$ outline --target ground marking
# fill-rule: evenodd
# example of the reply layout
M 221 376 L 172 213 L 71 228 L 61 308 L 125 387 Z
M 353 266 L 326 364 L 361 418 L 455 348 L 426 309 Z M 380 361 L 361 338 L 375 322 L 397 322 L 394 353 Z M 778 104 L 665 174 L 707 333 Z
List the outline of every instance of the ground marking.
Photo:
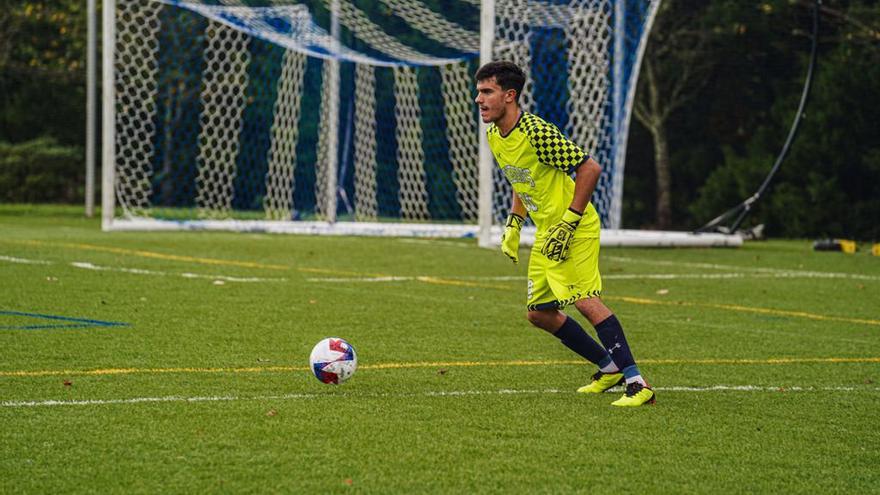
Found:
M 709 303 L 698 303 L 683 301 L 663 301 L 654 299 L 640 298 L 625 296 L 603 296 L 603 299 L 615 301 L 619 301 L 637 304 L 650 305 L 660 305 L 684 307 L 701 307 L 741 312 L 780 316 L 803 318 L 822 321 L 834 321 L 869 325 L 876 326 L 880 326 L 880 320 L 851 318 L 834 316 L 830 316 L 798 311 L 783 310 L 736 305 Z
M 17 311 L 0 310 L 0 315 L 6 315 L 11 316 L 54 321 L 59 321 L 64 323 L 27 325 L 0 326 L 0 330 L 26 330 L 56 328 L 74 328 L 131 326 L 127 323 L 97 320 L 36 313 L 21 312 Z
M 605 295 L 602 299 L 622 301 L 629 303 L 647 305 L 660 305 L 690 307 L 700 307 L 740 312 L 811 319 L 821 321 L 836 321 L 840 322 L 880 326 L 880 320 L 842 317 L 817 314 L 800 311 L 783 310 L 735 305 L 708 303 L 699 303 L 683 301 L 664 301 L 660 300 L 625 296 L 615 296 Z M 505 290 L 510 290 L 508 286 L 468 282 L 454 279 L 419 276 L 405 277 L 389 277 L 332 278 L 307 278 L 308 282 L 329 283 L 345 283 L 364 282 L 369 283 L 415 281 L 437 284 Z
M 376 398 L 449 397 L 524 395 L 576 394 L 572 390 L 552 389 L 500 389 L 490 390 L 431 391 L 416 393 L 357 393 L 332 391 L 327 393 L 300 393 L 276 395 L 248 396 L 189 396 L 140 397 L 120 399 L 52 400 L 30 401 L 1 401 L 0 407 L 8 408 L 111 405 L 184 402 L 188 403 L 209 402 L 274 401 L 337 399 L 349 400 L 353 398 L 371 399 Z M 734 385 L 715 385 L 704 387 L 688 387 L 684 386 L 654 387 L 657 392 L 684 393 L 741 392 L 789 393 L 830 392 L 866 392 L 871 393 L 880 391 L 879 387 L 825 387 Z
M 291 266 L 267 264 L 245 261 L 204 258 L 145 251 L 78 243 L 54 243 L 32 240 L 6 240 L 13 243 L 38 246 L 49 245 L 57 245 L 73 249 L 107 252 L 156 259 L 213 265 L 278 270 L 290 270 Z M 299 267 L 295 270 L 305 273 L 322 273 L 338 275 L 364 275 L 363 273 L 329 269 Z
M 829 278 L 849 278 L 863 280 L 880 280 L 879 276 L 840 272 L 823 272 L 807 270 L 786 269 L 759 267 L 704 263 L 670 261 L 658 260 L 650 260 L 617 256 L 603 256 L 603 260 L 627 263 L 639 263 L 660 266 L 667 266 L 724 270 L 740 270 L 770 274 L 786 277 Z
M 738 270 L 729 274 L 608 274 L 603 277 L 607 279 L 630 279 L 651 278 L 664 279 L 687 278 L 735 278 L 746 277 L 740 271 L 752 272 L 752 276 L 762 276 L 778 278 L 848 278 L 862 280 L 880 280 L 880 276 L 837 272 L 825 272 L 730 265 L 656 260 L 646 260 L 635 258 L 616 256 L 604 256 L 605 260 L 629 263 L 638 263 L 662 266 L 669 266 L 723 270 Z M 47 245 L 54 244 L 73 249 L 99 251 L 158 259 L 215 265 L 220 265 L 279 270 L 290 270 L 291 266 L 268 264 L 235 260 L 226 260 L 178 255 L 81 243 L 55 243 L 33 240 L 7 240 L 7 242 L 30 245 Z M 307 273 L 323 273 L 347 276 L 352 276 L 356 279 L 367 277 L 393 277 L 387 274 L 369 274 L 340 270 L 300 267 L 295 270 Z M 338 279 L 339 280 L 325 280 L 329 282 L 358 281 Z M 434 241 L 402 240 L 406 242 L 436 242 Z M 442 277 L 444 281 L 453 280 L 457 277 Z M 451 245 L 458 245 L 454 243 L 443 243 Z
M 197 274 L 185 272 L 181 273 L 170 273 L 144 269 L 107 267 L 96 265 L 86 262 L 71 262 L 70 265 L 79 268 L 97 271 L 113 271 L 133 274 L 162 276 L 175 275 L 185 278 L 198 279 L 223 280 L 223 281 L 248 283 L 253 282 L 286 282 L 287 278 L 269 278 L 247 277 L 238 277 L 222 275 L 215 275 Z
M 396 276 L 327 269 L 301 267 L 296 270 L 305 273 L 322 273 L 348 276 L 338 277 L 308 278 L 307 281 L 321 283 L 372 283 L 418 281 L 434 284 L 503 289 L 510 287 L 483 284 L 478 281 L 503 281 L 520 282 L 525 280 L 525 276 L 464 276 L 460 277 L 408 276 Z M 763 273 L 667 274 L 614 274 L 602 275 L 605 280 L 645 280 L 720 279 L 765 278 L 849 278 L 851 274 L 797 271 L 777 271 L 773 269 L 759 269 L 768 271 Z M 128 273 L 154 275 L 168 275 L 168 273 L 143 269 L 102 267 L 85 262 L 72 262 L 71 265 L 80 268 L 99 270 L 110 270 Z M 178 275 L 188 278 L 202 278 L 241 282 L 287 281 L 286 279 L 244 278 L 219 275 L 204 275 L 184 273 Z M 0 255 L 0 261 L 24 264 L 52 265 L 51 261 L 27 259 Z M 853 278 L 874 279 L 879 277 L 853 275 Z M 718 265 L 708 265 L 717 268 L 726 268 Z M 705 268 L 705 264 L 694 264 Z M 216 265 L 222 260 L 214 260 Z M 234 261 L 234 264 L 247 263 Z M 154 253 L 155 257 L 159 257 L 159 253 Z
M 819 278 L 828 279 L 855 278 L 871 280 L 876 278 L 865 275 L 855 275 L 825 272 L 784 271 L 746 273 L 738 272 L 716 273 L 688 273 L 684 274 L 670 273 L 602 274 L 602 280 L 682 280 L 697 279 L 714 280 L 758 278 Z M 349 273 L 353 276 L 343 277 L 307 278 L 308 282 L 344 283 L 375 282 L 396 282 L 417 280 L 428 276 L 406 276 L 372 275 L 361 273 Z M 519 276 L 444 276 L 445 280 L 501 281 L 525 282 L 526 275 Z M 300 269 L 305 272 L 316 272 L 318 270 Z M 338 274 L 344 273 L 337 271 L 331 271 Z
M 212 368 L 196 367 L 148 368 L 115 368 L 84 370 L 22 370 L 0 371 L 0 377 L 82 376 L 126 375 L 133 374 L 174 374 L 296 372 L 309 371 L 308 366 L 260 366 L 258 367 L 218 367 Z M 638 363 L 646 365 L 765 365 L 810 364 L 875 363 L 880 363 L 880 357 L 828 357 L 826 358 L 778 358 L 756 359 L 640 359 Z M 427 362 L 398 362 L 370 364 L 360 364 L 359 370 L 381 370 L 433 368 L 476 367 L 579 365 L 586 365 L 584 360 L 510 360 L 506 361 L 449 361 Z
M 13 263 L 24 264 L 48 265 L 54 264 L 50 261 L 38 260 L 34 260 L 14 257 L 8 256 L 0 255 L 0 261 L 5 261 Z
M 172 273 L 145 269 L 117 267 L 109 267 L 97 265 L 87 262 L 76 261 L 68 263 L 73 267 L 97 271 L 113 271 L 132 274 L 164 276 L 173 275 L 191 279 L 205 279 L 247 283 L 252 282 L 287 282 L 286 278 L 237 277 L 224 275 L 196 274 L 187 272 L 179 273 Z M 0 256 L 0 261 L 7 261 L 15 263 L 47 265 L 53 265 L 54 262 L 42 260 L 34 260 L 4 256 Z
M 444 241 L 432 239 L 421 239 L 399 238 L 398 242 L 404 243 L 428 245 L 435 246 L 450 247 L 472 249 L 478 247 L 472 243 L 468 243 L 452 241 Z
M 149 258 L 176 261 L 180 261 L 201 264 L 255 268 L 278 270 L 290 270 L 289 266 L 282 265 L 266 264 L 246 261 L 230 260 L 226 260 L 178 255 L 140 250 L 136 250 L 107 246 L 103 246 L 81 243 L 68 243 L 64 242 L 52 243 L 42 241 L 30 240 L 10 240 L 9 242 L 21 244 L 41 246 L 46 245 L 56 245 L 73 249 L 106 252 Z

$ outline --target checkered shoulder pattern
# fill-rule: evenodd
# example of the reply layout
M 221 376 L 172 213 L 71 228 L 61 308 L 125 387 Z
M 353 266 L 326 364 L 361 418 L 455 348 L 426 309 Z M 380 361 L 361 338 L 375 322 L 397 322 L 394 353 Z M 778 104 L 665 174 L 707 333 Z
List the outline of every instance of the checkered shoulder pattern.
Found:
M 571 173 L 589 157 L 578 145 L 566 138 L 556 126 L 545 121 L 536 115 L 525 113 L 520 122 L 521 131 L 525 133 L 536 152 L 539 161 L 545 165 L 558 169 L 567 173 Z

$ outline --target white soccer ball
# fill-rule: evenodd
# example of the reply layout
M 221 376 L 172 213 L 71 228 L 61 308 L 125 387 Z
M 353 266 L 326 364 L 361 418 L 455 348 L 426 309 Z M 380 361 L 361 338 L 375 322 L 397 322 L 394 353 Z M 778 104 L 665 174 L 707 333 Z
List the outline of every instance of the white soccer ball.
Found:
M 313 373 L 319 381 L 329 384 L 340 384 L 350 379 L 357 369 L 357 356 L 353 347 L 345 339 L 331 337 L 323 339 L 315 345 L 310 356 L 310 366 Z

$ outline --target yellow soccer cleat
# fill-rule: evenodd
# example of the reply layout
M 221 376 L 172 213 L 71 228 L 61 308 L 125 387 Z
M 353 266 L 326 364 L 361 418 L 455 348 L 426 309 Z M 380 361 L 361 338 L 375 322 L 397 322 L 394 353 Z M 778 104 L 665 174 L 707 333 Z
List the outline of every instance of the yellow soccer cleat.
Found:
M 602 393 L 612 387 L 616 386 L 624 381 L 624 376 L 621 372 L 610 373 L 606 373 L 599 371 L 592 376 L 592 380 L 590 384 L 581 387 L 576 391 L 579 393 Z
M 613 402 L 611 405 L 625 407 L 636 407 L 645 404 L 655 404 L 655 393 L 651 388 L 638 382 L 634 382 L 626 385 L 626 393 L 619 399 Z

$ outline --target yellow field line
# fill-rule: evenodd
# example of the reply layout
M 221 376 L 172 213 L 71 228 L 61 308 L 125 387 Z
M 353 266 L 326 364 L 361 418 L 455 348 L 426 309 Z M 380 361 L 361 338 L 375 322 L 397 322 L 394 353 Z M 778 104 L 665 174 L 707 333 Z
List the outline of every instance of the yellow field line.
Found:
M 385 274 L 371 274 L 365 273 L 330 269 L 318 268 L 298 268 L 297 270 L 301 272 L 308 273 L 312 273 L 329 274 L 341 276 L 355 276 L 359 277 L 363 276 L 378 277 L 385 277 L 390 276 Z
M 498 285 L 458 280 L 453 280 L 427 276 L 420 276 L 415 279 L 424 283 L 440 285 L 447 285 L 480 288 L 488 288 L 506 290 L 510 290 L 509 286 Z
M 50 245 L 56 245 L 72 249 L 105 252 L 155 259 L 186 262 L 219 266 L 229 266 L 277 270 L 290 270 L 291 266 L 259 263 L 255 262 L 196 257 L 121 248 L 80 243 L 48 242 L 33 240 L 7 240 L 7 242 L 36 246 Z M 339 275 L 351 275 L 357 273 L 344 271 L 314 268 L 297 268 L 298 271 L 308 273 L 323 273 Z
M 781 316 L 805 318 L 822 321 L 833 321 L 871 325 L 880 326 L 880 320 L 851 318 L 816 314 L 806 312 L 783 310 L 735 305 L 708 303 L 698 303 L 683 301 L 662 301 L 658 300 L 625 296 L 603 296 L 603 299 L 612 300 L 647 305 L 656 305 L 700 307 L 719 309 L 740 312 L 752 313 Z
M 175 261 L 180 261 L 201 264 L 225 266 L 233 266 L 249 268 L 256 268 L 278 270 L 289 270 L 290 267 L 282 265 L 265 264 L 253 262 L 196 257 L 121 248 L 80 243 L 55 242 L 51 243 L 33 240 L 11 240 L 7 242 L 38 246 L 51 244 L 73 249 L 105 252 L 157 259 Z
M 247 373 L 307 371 L 307 366 L 265 366 L 263 367 L 219 367 L 215 368 L 195 367 L 151 368 L 115 368 L 88 370 L 24 370 L 0 371 L 0 377 L 82 376 L 93 376 L 147 374 Z M 837 357 L 828 358 L 778 358 L 756 359 L 641 359 L 638 364 L 649 365 L 768 365 L 793 364 L 880 363 L 880 357 L 841 358 Z M 386 370 L 394 369 L 474 367 L 531 366 L 576 365 L 587 364 L 582 360 L 509 360 L 505 361 L 396 362 L 361 365 L 360 369 Z
M 821 315 L 798 311 L 778 310 L 763 308 L 756 308 L 737 305 L 715 304 L 707 304 L 707 306 L 736 311 L 750 312 L 783 316 L 790 316 L 827 321 L 838 321 L 852 323 L 856 323 L 872 325 L 880 325 L 880 320 L 851 318 Z

